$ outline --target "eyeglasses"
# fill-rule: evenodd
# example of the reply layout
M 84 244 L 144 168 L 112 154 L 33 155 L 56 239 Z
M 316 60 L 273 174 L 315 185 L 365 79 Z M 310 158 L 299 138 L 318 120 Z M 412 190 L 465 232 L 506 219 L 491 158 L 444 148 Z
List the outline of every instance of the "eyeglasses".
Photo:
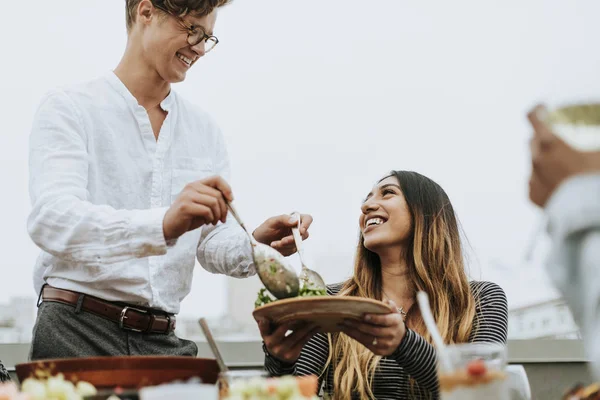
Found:
M 155 8 L 159 9 L 177 20 L 180 24 L 188 33 L 187 41 L 190 46 L 195 46 L 204 41 L 204 52 L 207 53 L 213 49 L 219 42 L 217 37 L 212 35 L 207 35 L 203 27 L 199 26 L 190 25 L 182 18 L 178 16 L 174 15 L 161 5 L 153 4 Z

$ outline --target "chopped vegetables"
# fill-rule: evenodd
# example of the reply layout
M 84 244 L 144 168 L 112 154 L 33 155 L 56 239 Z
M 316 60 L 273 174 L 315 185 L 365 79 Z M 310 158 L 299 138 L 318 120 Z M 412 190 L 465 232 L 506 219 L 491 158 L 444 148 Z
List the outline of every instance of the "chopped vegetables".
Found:
M 276 300 L 267 292 L 266 288 L 261 288 L 258 293 L 258 296 L 256 301 L 255 302 L 255 308 L 257 308 L 264 305 Z
M 13 400 L 80 400 L 87 396 L 95 395 L 97 392 L 96 388 L 88 382 L 80 381 L 75 384 L 67 379 L 60 373 L 55 376 L 50 376 L 44 379 L 28 378 L 23 381 L 21 385 L 21 391 L 20 394 L 15 384 L 11 383 L 0 386 L 0 399 Z
M 298 297 L 313 296 L 325 296 L 328 294 L 327 293 L 326 289 L 319 289 L 308 286 L 302 286 L 300 289 Z
M 318 396 L 308 396 L 304 395 L 298 379 L 290 376 L 285 376 L 280 378 L 274 379 L 255 378 L 248 380 L 234 382 L 231 386 L 228 395 L 224 399 L 231 400 L 249 400 L 254 399 L 277 400 L 307 400 L 318 399 Z
M 299 292 L 298 297 L 321 296 L 326 296 L 327 294 L 326 289 L 319 289 L 312 287 L 308 285 L 305 285 L 300 288 Z M 266 288 L 261 288 L 258 293 L 257 299 L 255 302 L 255 308 L 260 307 L 277 300 L 268 292 Z

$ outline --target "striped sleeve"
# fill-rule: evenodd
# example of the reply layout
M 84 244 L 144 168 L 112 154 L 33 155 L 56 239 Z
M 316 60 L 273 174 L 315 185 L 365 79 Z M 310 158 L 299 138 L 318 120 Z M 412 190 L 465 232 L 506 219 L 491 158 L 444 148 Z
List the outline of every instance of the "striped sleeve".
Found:
M 439 391 L 439 386 L 437 376 L 437 361 L 435 348 L 421 336 L 408 328 L 406 333 L 398 348 L 390 357 L 396 361 L 411 377 L 415 379 L 420 386 L 426 389 L 434 394 L 436 399 Z
M 268 351 L 264 343 L 263 344 L 263 350 L 265 354 L 265 368 L 269 375 L 273 377 L 278 377 L 286 375 L 293 375 L 295 368 L 295 363 L 289 364 L 282 361 L 272 356 Z
M 0 382 L 6 382 L 11 380 L 10 376 L 9 374 L 0 360 Z
M 412 392 L 411 398 L 426 399 L 439 397 L 439 385 L 437 377 L 437 360 L 435 348 L 415 331 L 407 329 L 406 334 L 396 351 L 390 356 L 382 359 L 374 378 L 373 389 L 376 398 L 406 398 Z M 504 291 L 496 284 L 489 282 L 471 282 L 470 287 L 476 301 L 476 310 L 470 342 L 496 342 L 505 343 L 507 339 L 508 323 L 507 301 Z M 304 375 L 315 375 L 319 377 L 319 388 L 325 376 L 327 379 L 323 388 L 325 393 L 333 394 L 333 372 L 331 366 L 323 372 L 329 353 L 329 342 L 325 334 L 317 334 L 305 345 L 297 362 L 293 365 L 286 365 L 269 356 L 265 348 L 267 370 L 272 374 L 278 376 L 283 374 Z M 335 294 L 338 288 L 330 287 L 330 294 Z M 416 384 L 412 387 L 409 378 L 413 378 Z
M 501 287 L 491 282 L 471 282 L 470 286 L 477 303 L 473 328 L 469 342 L 493 342 L 506 343 L 508 327 L 508 311 L 506 295 Z M 400 365 L 418 382 L 420 386 L 436 394 L 440 391 L 437 376 L 437 361 L 435 348 L 422 337 L 408 328 L 406 335 L 396 351 L 390 356 Z
M 296 376 L 307 375 L 314 375 L 319 377 L 319 388 L 322 377 L 322 371 L 329 355 L 329 343 L 327 335 L 323 334 L 315 334 L 305 345 L 298 360 L 294 363 L 289 364 L 281 361 L 271 356 L 263 342 L 263 351 L 265 354 L 265 368 L 271 376 L 296 375 Z M 328 286 L 328 296 L 336 295 L 342 287 L 341 283 Z
M 474 327 L 471 333 L 470 342 L 482 342 L 507 343 L 508 327 L 508 308 L 507 299 L 504 290 L 495 283 L 481 281 L 479 282 L 472 282 L 471 286 L 475 299 L 477 299 L 476 314 L 474 323 Z
M 329 356 L 329 342 L 326 334 L 317 334 L 306 343 L 296 364 L 296 369 L 294 375 L 301 376 L 313 375 L 318 377 L 318 387 L 320 388 L 324 377 L 323 370 Z

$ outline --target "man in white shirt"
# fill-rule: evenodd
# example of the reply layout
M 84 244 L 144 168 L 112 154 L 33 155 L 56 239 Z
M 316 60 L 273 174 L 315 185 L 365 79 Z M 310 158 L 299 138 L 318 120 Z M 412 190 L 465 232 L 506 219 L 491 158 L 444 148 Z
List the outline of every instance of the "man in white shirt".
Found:
M 28 222 L 30 237 L 42 250 L 35 267 L 34 280 L 41 297 L 32 343 L 31 359 L 136 354 L 197 355 L 195 343 L 177 338 L 173 332 L 181 301 L 189 292 L 196 258 L 207 271 L 243 278 L 255 273 L 248 239 L 233 218 L 227 218 L 227 203 L 234 199 L 227 181 L 229 177 L 229 160 L 221 132 L 210 116 L 172 91 L 171 83 L 183 81 L 188 70 L 219 41 L 213 34 L 218 8 L 229 0 L 126 0 L 128 40 L 124 56 L 115 70 L 96 80 L 50 92 L 43 100 L 35 116 L 30 141 L 30 193 L 33 207 Z M 288 214 L 268 219 L 254 231 L 255 240 L 271 245 L 285 255 L 296 252 L 290 228 L 295 222 Z M 312 218 L 303 214 L 301 232 L 306 239 Z
M 531 142 L 532 170 L 529 185 L 529 197 L 537 205 L 544 208 L 548 221 L 548 232 L 552 240 L 552 251 L 546 263 L 546 267 L 552 280 L 563 296 L 580 328 L 588 356 L 592 363 L 596 377 L 600 379 L 600 339 L 597 335 L 600 331 L 600 152 L 581 152 L 573 149 L 551 132 L 538 116 L 545 111 L 542 106 L 538 106 L 527 116 L 534 128 L 534 136 Z

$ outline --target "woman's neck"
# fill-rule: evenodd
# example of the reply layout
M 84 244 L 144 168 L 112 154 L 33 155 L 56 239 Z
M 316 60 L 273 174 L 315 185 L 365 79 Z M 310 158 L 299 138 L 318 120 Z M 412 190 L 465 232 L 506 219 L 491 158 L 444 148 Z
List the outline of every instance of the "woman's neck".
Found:
M 406 311 L 411 306 L 414 301 L 415 295 L 415 290 L 414 285 L 409 276 L 407 263 L 402 259 L 381 258 L 380 256 L 382 279 L 382 289 L 384 298 L 388 298 L 396 303 L 399 307 L 403 307 Z

